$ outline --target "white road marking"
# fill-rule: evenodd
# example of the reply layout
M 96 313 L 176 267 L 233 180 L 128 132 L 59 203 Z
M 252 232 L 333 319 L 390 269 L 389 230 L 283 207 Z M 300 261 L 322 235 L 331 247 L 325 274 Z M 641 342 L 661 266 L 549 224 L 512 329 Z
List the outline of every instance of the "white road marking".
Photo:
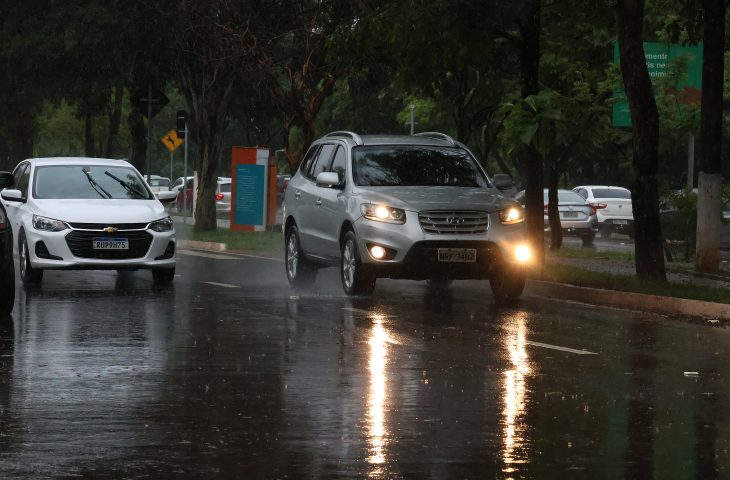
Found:
M 205 283 L 210 285 L 223 287 L 226 288 L 240 288 L 236 285 L 209 281 L 204 281 L 201 283 Z
M 193 256 L 201 257 L 219 260 L 233 260 L 236 258 L 226 255 L 225 255 L 196 251 L 184 249 L 178 249 L 177 252 L 179 254 Z
M 531 345 L 539 347 L 557 350 L 572 353 L 584 355 L 597 355 L 597 353 L 584 350 L 580 350 L 548 344 L 537 342 L 530 341 L 526 341 L 525 343 Z

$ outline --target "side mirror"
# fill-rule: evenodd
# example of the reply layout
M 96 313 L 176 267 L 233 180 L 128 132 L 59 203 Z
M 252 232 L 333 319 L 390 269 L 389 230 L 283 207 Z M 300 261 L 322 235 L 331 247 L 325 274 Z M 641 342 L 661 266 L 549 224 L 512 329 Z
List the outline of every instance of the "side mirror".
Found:
M 164 204 L 173 202 L 177 197 L 177 193 L 173 191 L 161 191 L 156 194 L 156 196 L 160 202 Z
M 342 188 L 344 185 L 341 184 L 339 176 L 337 172 L 322 172 L 317 175 L 316 180 L 317 187 L 334 188 Z
M 22 191 L 15 189 L 3 189 L 0 195 L 4 200 L 12 202 L 23 202 L 26 200 L 22 195 Z
M 513 180 L 510 175 L 506 174 L 494 174 L 493 181 L 496 187 L 500 190 L 507 190 L 516 186 Z
M 12 185 L 14 180 L 13 177 L 12 173 L 5 171 L 0 171 L 0 189 L 5 188 L 6 188 Z

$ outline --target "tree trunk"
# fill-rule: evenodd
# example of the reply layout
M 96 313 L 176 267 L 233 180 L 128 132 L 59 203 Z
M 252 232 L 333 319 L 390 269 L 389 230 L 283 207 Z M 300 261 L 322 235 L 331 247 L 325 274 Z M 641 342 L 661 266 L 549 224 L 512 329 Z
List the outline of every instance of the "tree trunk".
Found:
M 525 149 L 524 161 L 526 217 L 528 233 L 535 255 L 536 263 L 542 268 L 544 264 L 544 235 L 543 162 L 540 154 L 534 146 L 530 145 Z M 540 16 L 540 0 L 531 0 L 528 5 L 525 17 L 525 23 L 521 25 L 522 39 L 520 50 L 521 95 L 524 98 L 539 93 L 540 32 L 541 27 Z
M 642 32 L 644 13 L 644 0 L 619 0 L 615 8 L 615 15 L 617 23 L 621 70 L 626 94 L 631 111 L 633 142 L 633 160 L 636 177 L 632 194 L 633 211 L 635 226 L 635 258 L 636 272 L 639 277 L 666 280 L 666 274 L 663 253 L 661 228 L 658 211 L 658 113 L 644 54 Z
M 132 137 L 132 143 L 133 147 L 130 162 L 138 171 L 145 172 L 147 149 L 147 131 L 143 117 L 141 113 L 137 108 L 133 108 L 129 113 L 127 119 L 127 124 Z
M 722 156 L 723 83 L 724 79 L 724 53 L 726 0 L 703 0 L 704 17 L 704 47 L 702 85 L 701 127 L 702 154 L 700 161 L 698 181 L 697 227 L 696 236 L 696 266 L 699 271 L 716 273 L 719 269 L 719 227 L 721 222 Z
M 562 246 L 562 230 L 558 206 L 559 202 L 558 197 L 558 169 L 554 167 L 547 167 L 548 175 L 548 211 L 550 230 L 550 235 L 551 239 L 550 244 L 550 250 L 553 251 L 559 250 Z
M 33 149 L 36 133 L 36 126 L 35 117 L 33 113 L 17 103 L 11 103 L 6 110 L 7 127 L 8 159 L 4 162 L 3 169 L 13 170 L 17 163 L 25 159 L 33 156 Z
M 113 109 L 110 115 L 109 130 L 106 146 L 104 150 L 104 156 L 107 158 L 114 158 L 116 155 L 116 145 L 121 123 L 122 113 L 122 106 L 124 94 L 124 84 L 122 80 L 118 80 L 115 87 L 115 91 Z

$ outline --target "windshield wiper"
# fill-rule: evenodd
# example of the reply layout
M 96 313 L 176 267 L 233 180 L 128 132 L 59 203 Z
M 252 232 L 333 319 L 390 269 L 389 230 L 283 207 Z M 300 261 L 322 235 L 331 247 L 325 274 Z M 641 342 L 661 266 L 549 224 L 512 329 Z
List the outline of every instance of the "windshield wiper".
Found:
M 129 192 L 134 194 L 143 199 L 148 199 L 148 196 L 142 192 L 133 185 L 119 178 L 112 174 L 108 171 L 105 171 L 104 173 L 118 182 L 123 187 Z
M 102 187 L 95 181 L 90 173 L 86 169 L 82 168 L 82 171 L 86 176 L 89 182 L 92 187 L 102 198 L 106 198 L 108 199 L 112 197 L 111 194 Z

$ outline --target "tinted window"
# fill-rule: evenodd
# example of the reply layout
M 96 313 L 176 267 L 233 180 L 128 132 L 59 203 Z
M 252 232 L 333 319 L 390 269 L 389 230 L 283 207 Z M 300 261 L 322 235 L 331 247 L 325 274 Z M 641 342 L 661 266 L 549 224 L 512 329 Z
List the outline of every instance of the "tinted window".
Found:
M 23 197 L 27 197 L 29 182 L 30 173 L 30 169 L 27 163 L 22 170 L 20 174 L 18 179 L 16 188 L 21 191 Z
M 362 186 L 445 186 L 468 187 L 488 187 L 489 183 L 482 171 L 468 153 L 460 148 L 409 146 L 374 146 L 370 147 L 358 147 L 353 150 L 353 175 L 355 183 Z
M 631 193 L 628 189 L 608 188 L 593 188 L 593 198 L 604 198 L 627 199 L 631 199 Z
M 219 184 L 219 192 L 224 193 L 230 193 L 231 191 L 231 184 L 229 183 L 222 183 L 224 184 Z
M 563 204 L 581 204 L 581 205 L 586 203 L 586 199 L 574 192 L 566 190 L 558 190 L 558 203 Z M 548 191 L 544 189 L 544 201 L 546 205 L 548 202 Z
M 345 178 L 346 166 L 346 151 L 342 146 L 338 146 L 337 150 L 334 157 L 330 171 L 337 172 L 340 182 L 343 182 Z
M 310 148 L 301 163 L 300 166 L 301 173 L 304 175 L 308 172 L 314 159 L 317 159 L 316 154 L 319 150 L 320 146 L 315 146 Z
M 17 166 L 13 173 L 13 184 L 12 188 L 17 189 L 19 189 L 19 186 L 21 177 L 28 167 L 28 163 L 24 163 Z
M 35 169 L 33 196 L 37 199 L 97 199 L 102 198 L 125 199 L 148 199 L 152 198 L 143 181 L 134 169 L 127 167 L 105 166 L 61 165 L 39 167 Z
M 307 176 L 312 179 L 316 179 L 317 175 L 320 173 L 329 171 L 329 168 L 331 164 L 331 158 L 335 148 L 335 145 L 329 144 L 324 144 L 321 148 L 316 160 L 314 163 Z

